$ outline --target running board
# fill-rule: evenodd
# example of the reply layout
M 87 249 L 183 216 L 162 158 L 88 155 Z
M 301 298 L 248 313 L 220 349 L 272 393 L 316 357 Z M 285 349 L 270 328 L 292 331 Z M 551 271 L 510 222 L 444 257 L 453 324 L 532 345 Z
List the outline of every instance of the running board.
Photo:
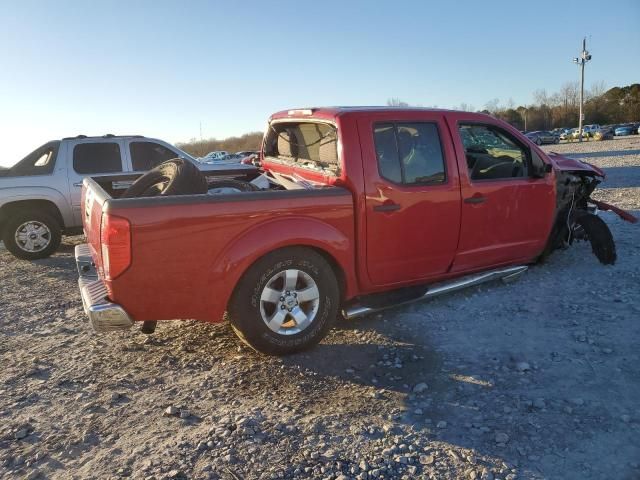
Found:
M 521 276 L 528 268 L 527 266 L 516 266 L 506 268 L 488 271 L 483 273 L 466 276 L 452 281 L 433 285 L 422 295 L 416 298 L 403 302 L 380 307 L 369 307 L 356 304 L 348 307 L 342 311 L 344 318 L 351 319 L 396 306 L 433 298 L 448 293 L 474 286 L 494 280 L 501 279 L 505 282 L 510 282 L 515 280 Z

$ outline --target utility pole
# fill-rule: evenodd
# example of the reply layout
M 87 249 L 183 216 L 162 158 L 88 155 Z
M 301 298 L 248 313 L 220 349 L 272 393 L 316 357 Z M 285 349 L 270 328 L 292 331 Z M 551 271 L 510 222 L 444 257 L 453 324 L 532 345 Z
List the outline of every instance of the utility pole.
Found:
M 579 142 L 582 142 L 583 113 L 584 93 L 584 69 L 586 62 L 590 61 L 592 57 L 586 49 L 586 36 L 583 40 L 581 56 L 573 59 L 573 62 L 579 65 L 581 70 L 581 80 L 580 97 L 579 120 L 578 134 L 579 136 Z

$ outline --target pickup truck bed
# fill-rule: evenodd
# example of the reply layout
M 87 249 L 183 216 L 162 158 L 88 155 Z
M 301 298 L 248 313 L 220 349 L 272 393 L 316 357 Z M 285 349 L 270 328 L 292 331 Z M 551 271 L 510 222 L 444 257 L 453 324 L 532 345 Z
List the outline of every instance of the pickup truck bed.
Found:
M 127 305 L 128 316 L 137 321 L 188 318 L 212 322 L 220 320 L 226 308 L 226 302 L 238 280 L 240 273 L 265 253 L 294 242 L 326 249 L 341 263 L 348 264 L 353 256 L 354 235 L 353 220 L 353 203 L 351 193 L 344 188 L 327 186 L 309 190 L 273 190 L 220 195 L 195 195 L 122 199 L 112 198 L 95 180 L 88 178 L 84 180 L 86 195 L 84 201 L 89 249 L 82 252 L 98 260 L 101 256 L 101 224 L 104 215 L 125 219 L 130 223 L 131 264 L 115 281 L 108 279 L 102 282 L 110 300 L 115 304 Z M 99 260 L 95 274 L 105 278 Z M 206 285 L 207 295 L 200 295 L 196 292 Z M 143 303 L 139 298 L 154 299 Z

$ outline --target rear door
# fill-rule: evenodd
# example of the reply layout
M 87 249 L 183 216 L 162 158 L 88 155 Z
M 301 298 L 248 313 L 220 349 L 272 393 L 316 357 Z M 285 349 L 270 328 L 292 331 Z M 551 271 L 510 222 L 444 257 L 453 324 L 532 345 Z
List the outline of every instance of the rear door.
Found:
M 531 155 L 539 155 L 535 147 L 530 145 L 513 130 L 490 120 L 478 122 L 478 117 L 467 117 L 463 113 L 454 115 L 456 121 L 450 125 L 457 151 L 462 194 L 462 209 L 460 243 L 452 271 L 463 271 L 490 267 L 504 264 L 531 260 L 542 251 L 551 229 L 555 210 L 555 181 L 553 175 L 549 174 L 543 178 L 534 178 L 530 176 Z
M 82 178 L 87 177 L 97 177 L 113 175 L 124 171 L 124 143 L 122 139 L 117 138 L 81 139 L 70 141 L 68 152 L 67 173 L 69 185 L 70 197 L 75 225 L 81 225 L 82 221 L 81 208 L 81 196 Z
M 357 120 L 361 144 L 365 184 L 366 226 L 366 264 L 370 282 L 374 285 L 391 285 L 424 279 L 446 272 L 454 259 L 460 227 L 460 190 L 453 146 L 442 114 L 433 112 L 404 112 L 400 118 L 397 112 L 385 112 Z

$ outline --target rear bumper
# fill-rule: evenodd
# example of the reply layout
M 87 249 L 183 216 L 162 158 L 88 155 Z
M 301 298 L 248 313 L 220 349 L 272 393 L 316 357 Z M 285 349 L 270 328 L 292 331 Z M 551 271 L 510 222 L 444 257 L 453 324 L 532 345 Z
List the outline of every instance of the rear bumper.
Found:
M 84 244 L 75 246 L 75 255 L 79 276 L 78 282 L 83 304 L 84 310 L 90 321 L 92 328 L 97 332 L 104 332 L 129 329 L 133 325 L 133 321 L 128 314 L 120 305 L 110 302 L 107 298 L 107 291 L 102 281 L 98 276 L 92 259 L 88 245 Z

